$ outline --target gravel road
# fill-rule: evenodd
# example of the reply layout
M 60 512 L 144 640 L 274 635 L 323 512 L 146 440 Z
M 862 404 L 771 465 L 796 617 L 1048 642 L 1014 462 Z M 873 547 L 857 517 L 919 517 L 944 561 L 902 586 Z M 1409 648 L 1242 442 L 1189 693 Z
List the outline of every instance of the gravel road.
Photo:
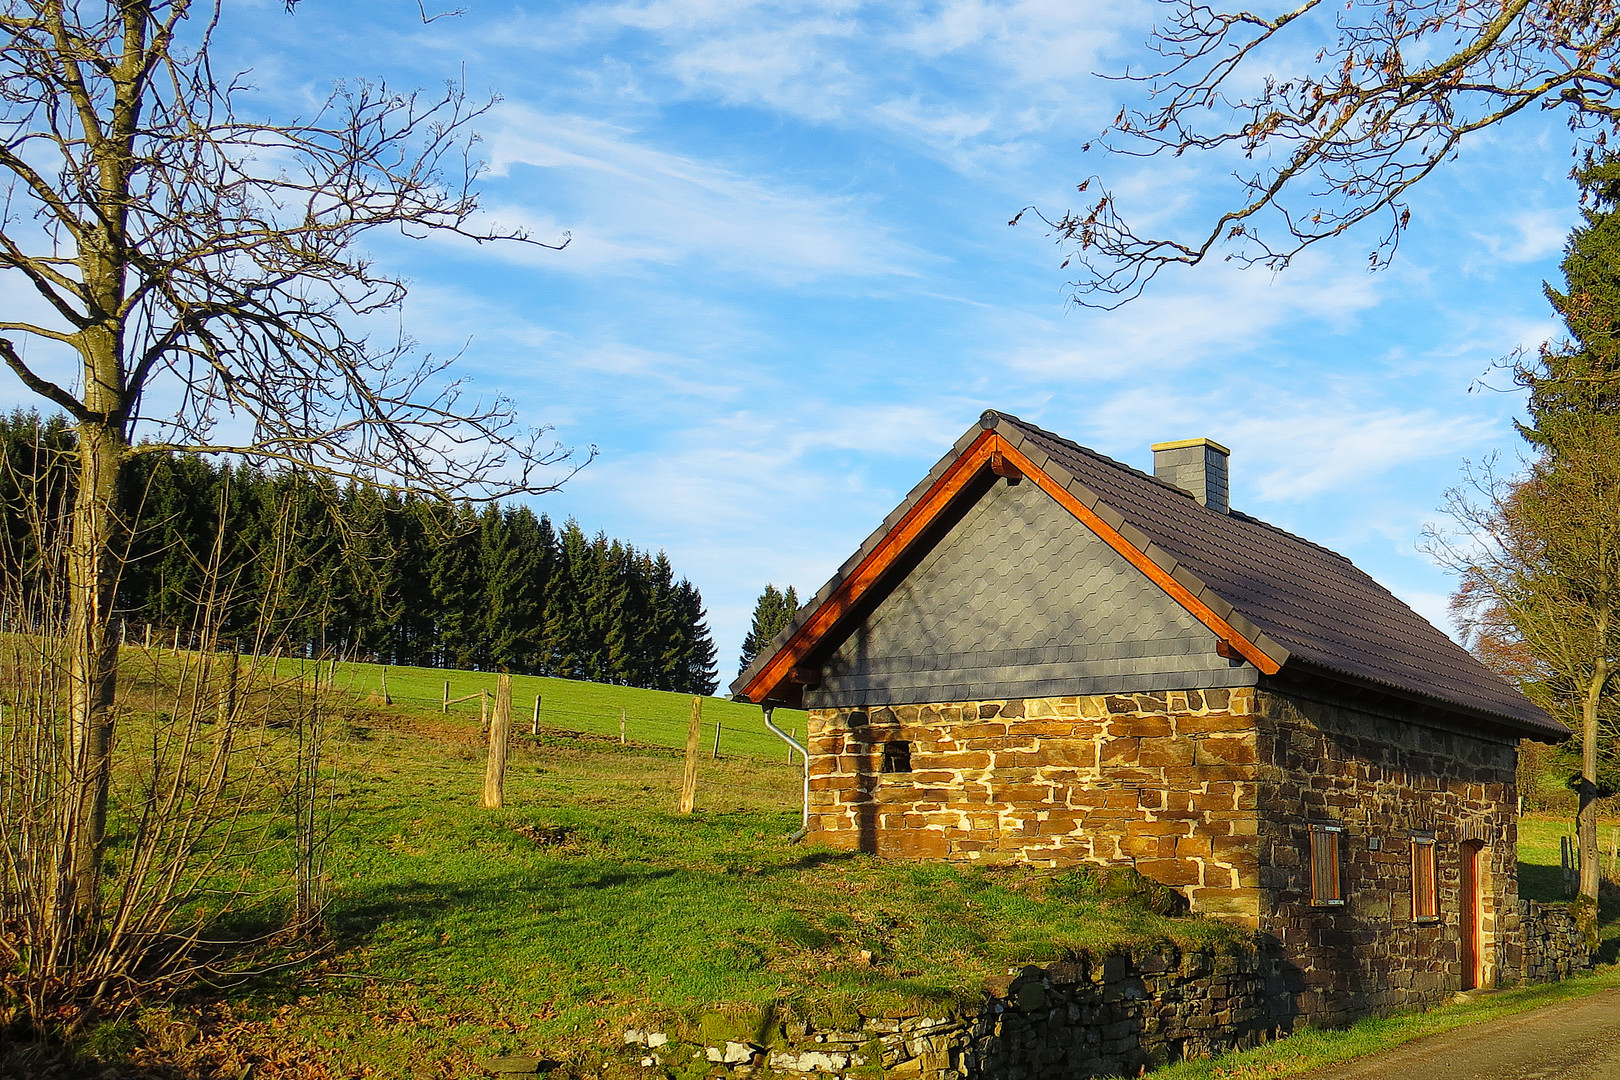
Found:
M 1414 1041 L 1399 1048 L 1348 1064 L 1306 1074 L 1305 1080 L 1620 1080 L 1620 988 Z

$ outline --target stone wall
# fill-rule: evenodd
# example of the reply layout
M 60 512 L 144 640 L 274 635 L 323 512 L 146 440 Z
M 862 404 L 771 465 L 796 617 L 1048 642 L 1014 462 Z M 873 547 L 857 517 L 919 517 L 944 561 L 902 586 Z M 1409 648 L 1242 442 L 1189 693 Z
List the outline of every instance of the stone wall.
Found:
M 1520 938 L 1508 951 L 1511 965 L 1520 981 L 1532 983 L 1558 981 L 1591 968 L 1592 960 L 1590 945 L 1577 928 L 1576 922 L 1567 905 L 1519 901 Z
M 1240 918 L 1254 925 L 1261 909 L 1253 845 L 1257 829 L 1255 691 L 1241 688 L 810 711 L 810 838 L 832 846 L 906 857 L 988 862 L 1016 860 L 1045 866 L 1131 862 L 1144 874 L 1185 891 L 1195 911 Z M 885 771 L 886 747 L 905 743 L 911 771 Z
M 931 1016 L 913 1012 L 864 1015 L 848 1027 L 830 1028 L 804 1021 L 770 1025 L 759 1041 L 736 1039 L 707 1045 L 687 1044 L 656 1031 L 625 1031 L 625 1049 L 644 1066 L 690 1076 L 688 1066 L 709 1064 L 711 1074 L 735 1071 L 739 1078 L 765 1066 L 776 1075 L 811 1074 L 846 1080 L 880 1075 L 901 1080 L 1070 1080 L 1101 1076 L 1127 1076 L 1183 1058 L 1207 1057 L 1256 1045 L 1292 1032 L 1302 1022 L 1299 969 L 1278 952 L 1274 941 L 1258 934 L 1250 946 L 1236 952 L 1182 951 L 1168 945 L 1135 953 L 1089 956 L 1042 966 L 1029 966 L 987 981 L 979 1003 Z M 1565 907 L 1520 904 L 1526 939 L 1522 971 L 1529 982 L 1562 979 L 1587 967 L 1589 959 Z
M 1136 1074 L 1142 1067 L 1253 1046 L 1290 1030 L 1291 997 L 1277 976 L 1278 961 L 1266 961 L 1253 949 L 1241 953 L 1181 952 L 1169 946 L 1136 956 L 1121 954 L 1026 967 L 1008 976 L 987 980 L 981 1003 L 946 1015 L 865 1016 L 850 1030 L 824 1029 L 802 1022 L 779 1027 L 769 1045 L 736 1040 L 705 1048 L 670 1042 L 665 1035 L 636 1030 L 624 1033 L 629 1050 L 646 1055 L 641 1064 L 670 1068 L 701 1060 L 726 1068 L 750 1070 L 763 1065 L 776 1073 L 847 1074 L 882 1066 L 883 1076 L 932 1080 L 1053 1080 Z
M 1264 689 L 1256 697 L 1260 761 L 1258 875 L 1269 905 L 1260 923 L 1301 971 L 1305 982 L 1299 1004 L 1302 1014 L 1337 1020 L 1424 1006 L 1466 987 L 1461 940 L 1461 872 L 1465 844 L 1481 848 L 1481 986 L 1515 981 L 1505 967 L 1505 946 L 1517 936 L 1515 741 L 1476 733 L 1449 732 L 1369 708 L 1348 708 Z M 1339 854 L 1345 902 L 1341 907 L 1313 905 L 1309 872 L 1309 831 L 1312 823 L 1339 825 Z M 1440 918 L 1424 923 L 1412 917 L 1413 836 L 1434 838 Z

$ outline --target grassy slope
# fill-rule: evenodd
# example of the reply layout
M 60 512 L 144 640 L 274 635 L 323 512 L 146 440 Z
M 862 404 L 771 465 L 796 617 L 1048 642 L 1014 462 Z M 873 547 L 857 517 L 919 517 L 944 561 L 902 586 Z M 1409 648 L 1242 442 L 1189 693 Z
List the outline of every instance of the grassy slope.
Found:
M 674 814 L 689 697 L 540 679 L 549 724 L 570 717 L 604 735 L 548 729 L 514 748 L 502 811 L 478 808 L 484 763 L 475 706 L 448 717 L 437 712 L 444 673 L 424 673 L 414 682 L 389 669 L 393 707 L 362 706 L 341 729 L 342 819 L 331 848 L 330 948 L 323 963 L 250 984 L 200 1006 L 204 1037 L 180 1055 L 201 1063 L 254 1057 L 346 1074 L 457 1075 L 477 1056 L 518 1051 L 574 1058 L 614 1045 L 623 1026 L 641 1023 L 677 1033 L 751 1033 L 766 1006 L 834 1022 L 858 1007 L 936 1008 L 976 994 L 984 976 L 1074 950 L 1172 940 L 1187 945 L 1227 943 L 1234 931 L 1199 919 L 1164 919 L 1128 902 L 1047 899 L 1044 874 L 1024 869 L 981 870 L 901 864 L 785 842 L 798 823 L 800 769 L 778 756 L 780 742 L 759 730 L 758 711 L 705 700 L 704 710 L 727 716 L 720 761 L 709 761 L 713 728 L 706 730 L 695 815 Z M 643 720 L 640 742 L 621 748 L 617 740 L 618 707 Z M 452 673 L 452 697 L 459 687 L 491 677 Z M 159 1014 L 144 1029 L 162 1030 Z
M 343 729 L 341 822 L 332 846 L 331 938 L 323 960 L 185 1007 L 204 1034 L 185 1048 L 163 1050 L 166 1011 L 102 1035 L 107 1058 L 210 1069 L 258 1059 L 262 1077 L 337 1075 L 441 1076 L 462 1074 L 478 1056 L 515 1051 L 589 1059 L 631 1024 L 716 1037 L 716 1024 L 742 1035 L 771 1004 L 827 1020 L 876 1003 L 925 1009 L 974 995 L 983 976 L 1081 947 L 1100 948 L 1167 938 L 1190 944 L 1230 941 L 1230 930 L 1197 920 L 1162 920 L 1131 905 L 1048 900 L 1043 874 L 1017 869 L 983 871 L 899 864 L 785 843 L 797 820 L 799 769 L 788 766 L 755 709 L 708 698 L 696 815 L 674 815 L 690 697 L 548 679 L 514 679 L 522 731 L 535 693 L 544 694 L 542 738 L 521 740 L 512 760 L 506 809 L 490 813 L 477 807 L 483 767 L 476 701 L 438 713 L 445 677 L 455 697 L 494 685 L 489 674 L 389 668 L 390 708 L 362 705 Z M 1346 1036 L 1317 1035 L 1208 1066 L 1188 1066 L 1191 1075 L 1279 1075 L 1469 1020 L 1466 1008 L 1453 1019 L 1384 1021 Z M 1556 872 L 1561 819 L 1526 818 L 1522 830 L 1526 894 L 1537 897 Z M 336 682 L 364 699 L 380 688 L 377 667 L 339 665 Z M 722 722 L 722 759 L 709 761 L 715 718 Z M 632 746 L 617 743 L 619 708 L 627 711 Z M 803 729 L 803 714 L 785 713 L 780 722 Z
M 685 747 L 690 713 L 690 695 L 535 676 L 513 675 L 514 724 L 521 730 L 529 729 L 536 697 L 540 697 L 542 726 L 618 737 L 621 709 L 625 714 L 628 739 L 662 746 Z M 458 699 L 486 691 L 493 695 L 497 677 L 492 673 L 399 666 L 386 668 L 387 694 L 402 713 L 439 713 L 447 681 L 450 699 Z M 785 745 L 764 727 L 759 707 L 713 697 L 703 699 L 704 749 L 712 750 L 715 722 L 721 725 L 720 753 L 785 758 Z M 339 663 L 333 685 L 360 698 L 380 697 L 384 670 L 380 665 Z M 802 735 L 806 727 L 803 713 L 780 709 L 777 719 L 779 726 Z M 476 698 L 450 706 L 449 715 L 477 719 L 481 705 Z M 314 669 L 315 665 L 304 661 L 282 660 L 281 674 Z

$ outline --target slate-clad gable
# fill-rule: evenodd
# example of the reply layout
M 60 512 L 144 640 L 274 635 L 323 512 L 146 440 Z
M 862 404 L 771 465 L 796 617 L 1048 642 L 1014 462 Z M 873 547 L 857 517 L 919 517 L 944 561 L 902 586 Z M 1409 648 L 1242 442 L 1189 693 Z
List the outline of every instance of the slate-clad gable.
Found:
M 806 692 L 807 707 L 824 708 L 912 702 L 1149 691 L 1178 687 L 1252 686 L 1259 674 L 1251 666 L 1226 660 L 1216 653 L 1216 636 L 1033 483 L 997 484 L 991 487 L 863 621 L 856 625 L 823 664 L 821 686 Z

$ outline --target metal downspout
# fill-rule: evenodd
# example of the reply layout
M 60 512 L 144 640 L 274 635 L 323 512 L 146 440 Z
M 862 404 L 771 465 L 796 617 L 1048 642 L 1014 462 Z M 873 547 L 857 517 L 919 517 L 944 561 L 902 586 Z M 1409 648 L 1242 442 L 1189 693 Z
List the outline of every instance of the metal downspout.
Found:
M 803 772 L 803 802 L 801 828 L 788 838 L 790 843 L 798 842 L 804 839 L 808 833 L 809 769 L 808 756 L 806 748 L 773 722 L 774 706 L 761 704 L 763 716 L 767 728 L 799 752 L 804 765 Z

